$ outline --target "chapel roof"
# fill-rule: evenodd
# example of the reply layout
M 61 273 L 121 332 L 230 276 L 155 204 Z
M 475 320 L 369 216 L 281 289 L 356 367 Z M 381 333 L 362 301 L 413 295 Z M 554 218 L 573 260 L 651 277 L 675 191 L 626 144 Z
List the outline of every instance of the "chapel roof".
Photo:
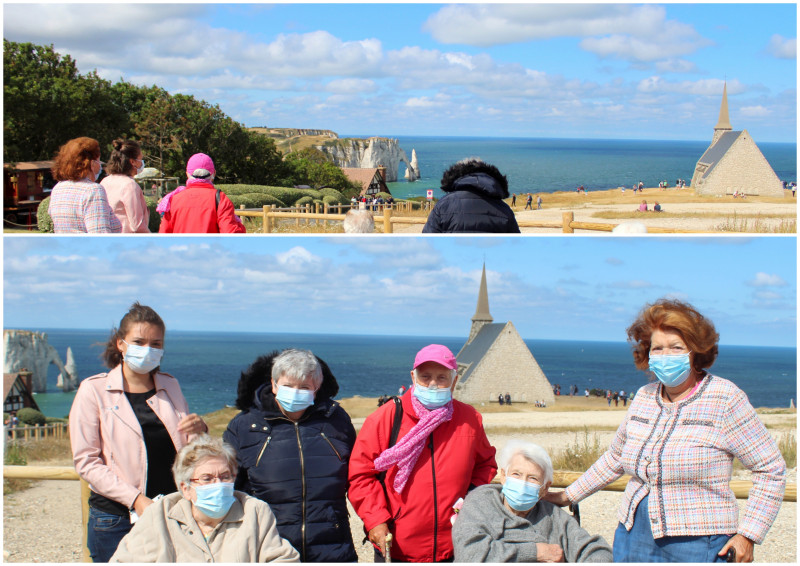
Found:
M 507 323 L 491 323 L 483 326 L 473 340 L 465 344 L 457 356 L 457 361 L 459 365 L 468 366 L 459 379 L 462 383 L 467 380 L 479 362 L 487 353 L 505 327 Z
M 707 177 L 727 152 L 742 133 L 742 131 L 730 131 L 722 134 L 715 144 L 709 147 L 699 160 L 700 163 L 708 164 L 709 166 L 703 175 L 703 179 Z

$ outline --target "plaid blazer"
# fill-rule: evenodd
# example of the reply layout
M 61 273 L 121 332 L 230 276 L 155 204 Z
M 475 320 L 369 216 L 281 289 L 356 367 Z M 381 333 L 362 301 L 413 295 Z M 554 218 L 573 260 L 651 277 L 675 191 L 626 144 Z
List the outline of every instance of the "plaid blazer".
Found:
M 598 461 L 565 491 L 572 502 L 586 498 L 626 473 L 632 476 L 626 487 L 617 517 L 627 530 L 632 529 L 635 510 L 641 500 L 649 495 L 649 515 L 654 539 L 670 536 L 727 534 L 738 533 L 760 544 L 778 513 L 784 493 L 786 466 L 776 443 L 757 416 L 745 393 L 728 380 L 709 374 L 693 394 L 675 404 L 662 401 L 660 383 L 651 383 L 641 388 L 632 403 L 609 448 Z M 729 484 L 734 456 L 751 471 L 754 485 L 750 492 L 743 520 L 738 523 L 738 505 Z

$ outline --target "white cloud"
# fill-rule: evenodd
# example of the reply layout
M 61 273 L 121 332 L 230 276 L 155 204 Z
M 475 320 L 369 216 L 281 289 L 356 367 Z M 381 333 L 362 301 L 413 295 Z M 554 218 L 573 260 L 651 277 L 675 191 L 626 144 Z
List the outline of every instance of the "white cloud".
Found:
M 761 105 L 757 105 L 755 106 L 745 106 L 740 108 L 739 111 L 742 117 L 750 118 L 751 117 L 766 117 L 772 114 L 771 110 Z
M 784 59 L 796 59 L 796 38 L 785 38 L 779 34 L 774 34 L 771 38 L 767 49 L 770 54 L 777 58 Z
M 753 287 L 782 287 L 787 285 L 786 281 L 777 274 L 770 274 L 762 272 L 758 272 L 753 279 L 746 282 L 747 285 Z
M 601 57 L 614 57 L 625 60 L 642 61 L 660 61 L 690 54 L 709 43 L 698 34 L 692 26 L 666 18 L 666 11 L 663 7 L 650 5 L 642 6 L 602 4 L 469 4 L 446 6 L 430 17 L 422 28 L 443 44 L 462 44 L 485 47 L 495 45 L 536 41 L 562 37 L 582 37 L 581 47 Z

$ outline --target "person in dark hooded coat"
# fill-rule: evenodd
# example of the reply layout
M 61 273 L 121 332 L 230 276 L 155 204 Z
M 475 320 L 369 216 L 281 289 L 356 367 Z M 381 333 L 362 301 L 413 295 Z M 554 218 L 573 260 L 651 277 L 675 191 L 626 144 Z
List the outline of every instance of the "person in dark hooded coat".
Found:
M 502 200 L 509 197 L 508 182 L 505 176 L 494 166 L 475 158 L 470 158 L 452 165 L 443 175 L 441 182 L 441 190 L 448 194 L 439 200 L 430 214 L 422 232 L 427 233 L 451 233 L 456 232 L 479 233 L 516 233 L 520 232 L 513 210 Z
M 350 529 L 346 499 L 348 484 L 348 465 L 356 434 L 349 415 L 333 398 L 338 392 L 338 383 L 326 363 L 308 351 L 292 349 L 261 356 L 242 374 L 238 386 L 236 406 L 241 410 L 230 422 L 222 438 L 236 449 L 239 468 L 234 488 L 268 503 L 276 518 L 278 531 L 300 553 L 301 562 L 356 562 L 357 558 Z

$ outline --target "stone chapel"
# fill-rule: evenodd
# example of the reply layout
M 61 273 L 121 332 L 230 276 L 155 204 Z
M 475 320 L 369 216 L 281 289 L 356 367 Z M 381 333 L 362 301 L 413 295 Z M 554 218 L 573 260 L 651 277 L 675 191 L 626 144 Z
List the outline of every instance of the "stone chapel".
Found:
M 723 89 L 722 99 L 718 122 L 714 129 L 714 135 L 711 144 L 697 163 L 690 185 L 698 195 L 731 195 L 735 193 L 752 195 L 784 197 L 784 192 L 782 183 L 754 141 L 746 130 L 733 132 L 729 117 L 727 94 L 727 85 Z
M 476 311 L 473 317 L 469 337 L 457 355 L 459 380 L 453 396 L 458 400 L 468 403 L 497 402 L 500 394 L 510 394 L 512 402 L 532 403 L 539 399 L 551 406 L 555 400 L 552 387 L 530 350 L 518 333 L 512 322 L 495 323 L 490 313 L 485 268 L 484 264 L 481 280 Z

